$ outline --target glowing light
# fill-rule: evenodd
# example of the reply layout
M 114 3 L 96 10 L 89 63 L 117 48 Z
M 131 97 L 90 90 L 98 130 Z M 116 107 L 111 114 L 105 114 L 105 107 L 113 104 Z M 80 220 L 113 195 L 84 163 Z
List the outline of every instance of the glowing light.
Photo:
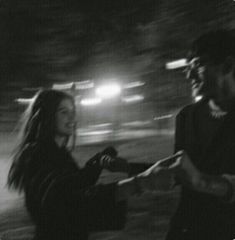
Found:
M 112 123 L 102 123 L 104 124 L 100 124 L 90 125 L 91 128 L 99 128 L 108 127 L 112 126 Z
M 15 100 L 17 102 L 21 104 L 29 104 L 34 101 L 34 98 L 19 98 Z
M 64 90 L 71 89 L 73 87 L 74 83 L 72 81 L 71 83 L 63 84 L 53 84 L 52 89 L 60 90 Z
M 175 69 L 184 67 L 188 65 L 187 63 L 187 59 L 180 59 L 178 60 L 166 63 L 166 69 L 170 70 L 171 69 Z
M 97 88 L 96 91 L 97 96 L 98 96 L 103 99 L 107 99 L 115 97 L 119 95 L 120 95 L 121 91 L 121 87 L 117 84 L 111 84 L 107 85 L 104 85 Z
M 75 88 L 78 89 L 82 90 L 83 89 L 87 89 L 95 87 L 94 86 L 94 82 L 93 82 L 90 80 L 84 80 L 86 81 L 75 82 L 74 85 L 75 83 Z
M 61 90 L 68 90 L 73 88 L 74 85 L 75 89 L 79 89 L 79 90 L 83 89 L 87 89 L 95 87 L 94 86 L 94 82 L 93 82 L 90 80 L 84 80 L 86 81 L 81 81 L 68 83 L 62 84 L 53 84 L 52 89 Z
M 122 126 L 127 127 L 139 127 L 143 126 L 150 125 L 152 122 L 148 120 L 144 121 L 135 121 L 123 123 Z
M 154 117 L 154 120 L 159 120 L 171 118 L 173 117 L 173 114 L 169 114 L 167 115 L 160 116 L 158 117 Z
M 197 96 L 194 98 L 195 102 L 201 101 L 200 100 L 204 97 L 200 95 L 198 96 Z
M 124 88 L 129 89 L 127 88 L 132 88 L 139 87 L 145 85 L 145 83 L 140 81 L 134 81 L 136 82 L 131 82 L 124 85 Z
M 140 95 L 131 95 L 133 96 L 124 97 L 122 100 L 123 102 L 128 103 L 132 103 L 142 101 L 144 100 L 144 96 Z
M 100 98 L 89 98 L 85 99 L 82 99 L 80 103 L 81 105 L 86 106 L 91 106 L 100 104 L 102 101 L 102 99 Z
M 101 130 L 99 131 L 79 131 L 77 132 L 79 136 L 89 136 L 98 135 L 109 134 L 113 132 L 113 130 Z

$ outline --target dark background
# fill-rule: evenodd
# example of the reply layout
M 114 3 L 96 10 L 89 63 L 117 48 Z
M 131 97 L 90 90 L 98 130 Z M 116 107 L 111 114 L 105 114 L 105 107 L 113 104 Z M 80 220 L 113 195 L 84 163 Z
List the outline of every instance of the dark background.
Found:
M 153 163 L 160 159 L 172 154 L 174 142 L 174 117 L 179 108 L 192 101 L 191 97 L 190 84 L 184 77 L 183 69 L 173 70 L 165 70 L 165 64 L 169 61 L 185 57 L 192 40 L 208 30 L 213 30 L 221 28 L 235 29 L 235 0 L 90 0 L 0 0 L 0 238 L 4 240 L 9 239 L 26 240 L 32 238 L 34 228 L 24 207 L 23 196 L 6 188 L 7 173 L 11 164 L 11 154 L 17 141 L 15 128 L 21 114 L 26 106 L 18 104 L 14 99 L 32 97 L 40 87 L 52 87 L 52 83 L 65 83 L 81 81 L 92 79 L 97 85 L 104 79 L 116 79 L 123 84 L 134 81 L 145 81 L 145 86 L 124 93 L 128 94 L 141 94 L 145 97 L 144 101 L 134 104 L 124 105 L 115 100 L 98 107 L 82 108 L 78 105 L 78 114 L 80 123 L 77 141 L 78 145 L 74 154 L 75 160 L 80 164 L 111 143 L 116 147 L 122 157 L 126 158 L 130 162 L 144 162 Z M 124 231 L 112 233 L 100 233 L 90 239 L 139 240 L 145 239 L 152 240 L 163 240 L 168 228 L 169 220 L 176 208 L 179 197 L 179 188 L 166 193 L 157 193 L 129 198 L 128 219 Z M 112 134 L 94 135 L 102 124 Z M 102 175 L 101 180 L 110 181 L 121 176 L 110 176 L 107 172 Z
M 66 0 L 0 0 L 0 79 L 1 83 L 0 94 L 0 116 L 15 112 L 19 107 L 13 100 L 18 97 L 31 97 L 39 87 L 51 87 L 53 83 L 63 83 L 91 79 L 95 81 L 105 78 L 117 78 L 125 82 L 136 80 L 142 80 L 146 82 L 145 90 L 145 102 L 149 103 L 138 111 L 149 108 L 158 110 L 160 115 L 168 112 L 190 102 L 190 85 L 184 78 L 182 70 L 166 71 L 165 66 L 166 62 L 186 56 L 188 48 L 193 39 L 209 29 L 228 28 L 235 28 L 235 2 L 231 0 L 126 0 Z

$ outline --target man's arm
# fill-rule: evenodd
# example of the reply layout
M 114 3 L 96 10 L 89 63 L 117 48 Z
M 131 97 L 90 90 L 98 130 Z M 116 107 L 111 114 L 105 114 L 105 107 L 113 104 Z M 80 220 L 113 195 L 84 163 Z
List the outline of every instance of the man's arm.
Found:
M 185 186 L 189 187 L 196 191 L 206 193 L 220 198 L 223 200 L 231 201 L 233 199 L 235 187 L 235 176 L 233 175 L 211 175 L 200 172 L 194 165 L 189 157 L 186 152 L 183 152 L 182 156 L 178 157 L 180 158 L 180 164 L 176 167 L 178 168 L 176 172 L 177 176 Z
M 211 194 L 217 197 L 221 198 L 226 201 L 226 200 L 229 201 L 232 199 L 234 192 L 234 188 L 232 183 L 229 179 L 224 176 L 215 176 L 204 174 L 201 173 L 198 181 L 193 187 L 195 190 L 209 194 Z

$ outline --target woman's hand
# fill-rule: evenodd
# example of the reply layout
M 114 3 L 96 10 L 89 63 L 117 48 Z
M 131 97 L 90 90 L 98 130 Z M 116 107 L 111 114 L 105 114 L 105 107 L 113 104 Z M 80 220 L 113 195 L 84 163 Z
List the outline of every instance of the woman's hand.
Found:
M 104 169 L 106 169 L 112 172 L 128 172 L 129 170 L 129 165 L 126 159 L 118 157 L 112 157 L 108 155 L 102 155 L 100 159 L 102 165 Z
M 146 190 L 153 191 L 163 191 L 170 190 L 172 187 L 174 183 L 174 174 L 178 166 L 179 162 L 178 158 L 181 154 L 182 153 L 178 153 L 176 154 L 171 156 L 158 162 L 142 173 L 137 176 L 140 180 L 140 182 L 141 188 Z
M 178 157 L 181 155 L 178 153 L 167 158 L 160 161 L 153 165 L 145 171 L 133 177 L 119 181 L 117 184 L 117 201 L 123 200 L 127 198 L 132 195 L 138 195 L 144 192 L 149 191 L 162 191 L 169 190 L 172 186 L 174 182 L 174 178 L 173 180 L 175 170 L 178 166 Z
M 119 157 L 118 158 L 118 153 L 116 149 L 114 147 L 110 146 L 106 148 L 101 152 L 100 162 L 104 169 L 106 169 L 113 172 L 128 172 L 129 169 L 129 165 L 126 159 Z

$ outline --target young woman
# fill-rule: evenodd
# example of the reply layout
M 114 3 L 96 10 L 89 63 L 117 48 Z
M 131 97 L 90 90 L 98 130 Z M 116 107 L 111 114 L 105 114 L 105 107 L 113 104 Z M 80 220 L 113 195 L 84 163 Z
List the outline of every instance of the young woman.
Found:
M 117 158 L 112 158 L 112 151 L 109 149 L 97 154 L 87 162 L 86 166 L 82 169 L 77 166 L 71 155 L 67 145 L 70 139 L 74 140 L 75 129 L 76 125 L 75 114 L 75 106 L 73 97 L 64 92 L 52 90 L 45 90 L 38 93 L 29 109 L 28 116 L 23 132 L 22 139 L 17 150 L 14 155 L 12 165 L 9 172 L 8 181 L 8 186 L 24 192 L 26 207 L 32 219 L 36 226 L 35 239 L 40 240 L 71 240 L 75 239 L 84 240 L 88 239 L 89 232 L 96 230 L 108 230 L 121 229 L 125 225 L 126 199 L 131 195 L 138 194 L 145 190 L 151 190 L 156 187 L 155 183 L 159 174 L 154 167 L 134 177 L 117 182 L 105 185 L 96 184 L 99 176 L 103 168 L 120 171 L 126 163 Z

